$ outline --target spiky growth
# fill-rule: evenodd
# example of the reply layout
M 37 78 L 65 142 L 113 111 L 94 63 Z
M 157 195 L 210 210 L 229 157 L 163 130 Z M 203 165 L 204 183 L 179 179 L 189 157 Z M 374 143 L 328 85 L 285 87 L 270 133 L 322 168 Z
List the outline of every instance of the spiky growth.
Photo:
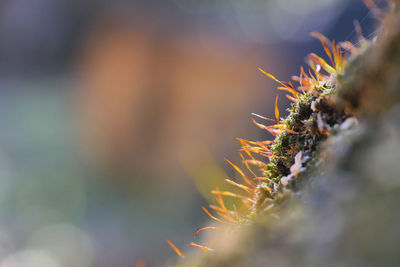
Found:
M 275 100 L 275 120 L 254 114 L 256 118 L 275 123 L 269 126 L 252 119 L 254 123 L 260 128 L 267 131 L 276 137 L 272 140 L 260 141 L 251 141 L 239 139 L 241 146 L 240 153 L 243 163 L 247 170 L 253 177 L 249 176 L 237 166 L 227 159 L 227 161 L 240 175 L 243 180 L 243 185 L 226 178 L 226 182 L 240 189 L 244 194 L 238 194 L 230 192 L 217 190 L 212 192 L 216 197 L 219 206 L 209 205 L 219 217 L 215 217 L 203 206 L 203 210 L 214 220 L 225 225 L 246 224 L 253 216 L 261 216 L 276 210 L 276 207 L 298 190 L 301 174 L 310 169 L 315 161 L 320 142 L 326 139 L 334 128 L 340 126 L 350 115 L 334 105 L 335 89 L 335 78 L 345 67 L 349 54 L 342 54 L 341 47 L 320 34 L 313 31 L 312 35 L 320 40 L 329 59 L 331 64 L 329 64 L 322 58 L 313 53 L 309 55 L 310 72 L 306 73 L 301 67 L 299 76 L 295 76 L 291 79 L 299 84 L 296 88 L 291 82 L 283 82 L 261 69 L 259 71 L 281 85 L 277 88 L 289 93 L 285 96 L 293 102 L 288 110 L 290 114 L 285 118 L 281 119 L 278 104 L 278 95 Z M 234 197 L 242 200 L 245 213 L 227 209 L 222 197 Z M 254 166 L 258 169 L 253 170 Z
M 294 86 L 292 82 L 283 82 L 260 68 L 260 72 L 272 79 L 280 85 L 277 89 L 289 93 L 285 96 L 293 102 L 287 110 L 290 114 L 285 118 L 281 118 L 278 106 L 278 95 L 275 100 L 275 119 L 253 114 L 257 120 L 253 119 L 254 123 L 260 128 L 269 132 L 274 136 L 274 140 L 252 141 L 238 139 L 241 145 L 240 154 L 243 164 L 246 168 L 246 172 L 228 160 L 226 161 L 242 176 L 243 184 L 227 179 L 225 181 L 241 190 L 242 194 L 216 189 L 213 193 L 219 206 L 209 205 L 215 215 L 203 207 L 204 211 L 214 220 L 221 224 L 221 227 L 206 227 L 197 231 L 196 235 L 205 230 L 219 230 L 223 228 L 232 229 L 232 226 L 247 224 L 260 219 L 276 215 L 284 207 L 287 200 L 295 198 L 302 189 L 302 185 L 319 164 L 320 159 L 319 155 L 322 142 L 337 132 L 346 129 L 359 122 L 354 116 L 355 108 L 350 97 L 346 98 L 347 105 L 339 104 L 339 100 L 343 103 L 343 99 L 337 95 L 351 94 L 343 89 L 343 80 L 349 84 L 349 74 L 357 63 L 359 56 L 369 49 L 370 42 L 362 37 L 361 30 L 356 28 L 359 38 L 359 47 L 347 42 L 338 44 L 330 41 L 320 33 L 312 32 L 311 35 L 320 41 L 327 57 L 328 61 L 313 53 L 308 56 L 308 63 L 311 69 L 306 72 L 302 66 L 299 75 L 291 77 L 298 85 Z M 244 205 L 238 209 L 228 209 L 224 202 L 224 197 L 232 197 L 240 199 Z M 380 10 L 370 1 L 365 2 L 377 16 L 382 17 L 384 12 Z M 192 243 L 192 245 L 206 251 L 214 251 L 209 247 Z M 261 123 L 260 119 L 272 125 Z
M 299 84 L 296 88 L 291 82 L 282 82 L 259 67 L 259 71 L 281 85 L 276 89 L 288 92 L 286 97 L 293 102 L 288 110 L 290 114 L 285 118 L 281 119 L 278 104 L 278 95 L 275 100 L 275 120 L 254 114 L 257 118 L 274 124 L 268 126 L 253 120 L 258 127 L 269 132 L 276 137 L 272 140 L 254 141 L 238 139 L 241 145 L 240 155 L 250 177 L 241 169 L 230 161 L 226 160 L 237 172 L 242 178 L 243 184 L 227 179 L 225 181 L 241 190 L 242 194 L 217 189 L 212 191 L 219 206 L 212 205 L 208 206 L 216 215 L 212 215 L 210 211 L 203 206 L 203 211 L 211 218 L 217 222 L 226 226 L 246 224 L 255 216 L 261 216 L 274 212 L 285 199 L 289 198 L 298 190 L 301 174 L 310 169 L 315 161 L 320 142 L 326 139 L 332 131 L 345 121 L 350 115 L 334 105 L 335 87 L 335 78 L 345 67 L 349 54 L 342 54 L 341 47 L 320 34 L 313 31 L 312 36 L 316 37 L 322 44 L 331 64 L 329 64 L 322 58 L 313 53 L 309 55 L 309 61 L 310 69 L 307 74 L 301 67 L 299 76 L 295 76 L 291 79 Z M 240 211 L 228 209 L 224 202 L 223 197 L 230 197 L 239 198 L 244 203 Z M 213 251 L 213 249 L 199 244 L 191 243 L 191 245 L 206 251 Z M 195 236 L 205 230 L 218 230 L 222 227 L 206 227 L 197 231 Z M 169 242 L 176 252 L 176 247 Z M 356 50 L 352 45 L 352 51 Z M 177 253 L 182 257 L 181 252 Z

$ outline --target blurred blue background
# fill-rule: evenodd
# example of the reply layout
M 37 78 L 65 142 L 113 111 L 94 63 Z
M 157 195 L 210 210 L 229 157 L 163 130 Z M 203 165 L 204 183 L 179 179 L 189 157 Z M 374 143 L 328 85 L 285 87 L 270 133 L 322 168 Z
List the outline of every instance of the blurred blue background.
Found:
M 131 266 L 144 261 L 147 266 L 161 266 L 174 261 L 175 255 L 164 240 L 169 239 L 184 250 L 193 238 L 193 234 L 208 218 L 200 209 L 211 199 L 208 191 L 221 183 L 226 176 L 233 177 L 235 172 L 224 162 L 224 156 L 238 162 L 236 136 L 248 139 L 269 138 L 251 123 L 250 112 L 272 116 L 276 85 L 256 70 L 260 67 L 284 80 L 297 73 L 309 51 L 322 54 L 320 43 L 308 36 L 310 31 L 316 30 L 337 41 L 354 40 L 353 19 L 359 19 L 366 35 L 371 34 L 374 21 L 361 1 L 319 0 L 203 0 L 96 1 L 68 0 L 3 0 L 0 4 L 0 267 L 31 266 Z M 282 96 L 279 105 L 282 110 L 289 104 Z

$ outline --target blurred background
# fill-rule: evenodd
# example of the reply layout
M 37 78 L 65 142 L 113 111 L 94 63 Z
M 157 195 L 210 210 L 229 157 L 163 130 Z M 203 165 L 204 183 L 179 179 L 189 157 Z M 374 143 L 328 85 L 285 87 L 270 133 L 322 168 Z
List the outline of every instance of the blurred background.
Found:
M 272 117 L 277 85 L 256 70 L 260 67 L 284 80 L 297 73 L 307 54 L 311 52 L 323 53 L 320 44 L 309 36 L 310 31 L 316 30 L 337 41 L 354 40 L 353 19 L 359 20 L 366 36 L 370 34 L 375 21 L 360 0 L 202 0 L 113 0 L 1 0 L 0 5 L 0 267 L 35 266 L 50 267 L 73 266 L 134 266 L 143 262 L 148 266 L 162 266 L 174 261 L 176 256 L 164 240 L 169 239 L 184 250 L 193 239 L 193 233 L 209 219 L 200 209 L 212 199 L 208 191 L 222 184 L 223 178 L 236 176 L 223 158 L 239 162 L 237 137 L 248 139 L 271 138 L 251 124 L 251 112 Z M 281 94 L 279 105 L 282 111 L 289 104 Z

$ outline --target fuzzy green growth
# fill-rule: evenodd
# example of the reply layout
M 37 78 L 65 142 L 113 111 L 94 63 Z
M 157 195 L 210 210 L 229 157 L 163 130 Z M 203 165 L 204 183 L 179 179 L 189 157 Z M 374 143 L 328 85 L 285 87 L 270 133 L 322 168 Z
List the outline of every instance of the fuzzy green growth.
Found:
M 283 121 L 287 129 L 297 132 L 297 134 L 291 133 L 285 131 L 277 135 L 271 148 L 271 152 L 275 155 L 271 159 L 269 164 L 265 166 L 264 175 L 271 180 L 278 183 L 282 177 L 290 175 L 290 167 L 295 163 L 294 159 L 297 153 L 302 152 L 303 158 L 307 158 L 311 159 L 318 150 L 318 145 L 329 136 L 329 132 L 335 125 L 344 121 L 347 117 L 342 109 L 335 107 L 333 97 L 335 94 L 335 87 L 324 85 L 325 86 L 316 87 L 310 92 L 305 93 L 301 95 L 296 103 L 292 103 L 288 110 L 289 114 Z

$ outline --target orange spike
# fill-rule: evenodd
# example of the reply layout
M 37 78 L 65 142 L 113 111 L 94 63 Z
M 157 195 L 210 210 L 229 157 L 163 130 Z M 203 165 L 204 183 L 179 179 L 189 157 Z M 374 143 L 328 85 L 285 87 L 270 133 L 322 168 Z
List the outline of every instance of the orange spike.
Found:
M 279 83 L 285 87 L 287 87 L 287 85 L 286 85 L 282 82 L 280 81 L 272 75 L 266 72 L 260 68 L 258 68 L 259 71 L 273 80 Z
M 234 220 L 232 221 L 237 222 L 233 215 L 232 216 L 233 211 L 231 211 L 225 208 L 218 207 L 214 205 L 209 205 L 209 209 L 210 208 L 216 211 L 218 215 L 225 214 L 223 215 L 229 217 L 228 220 Z M 221 197 L 221 194 L 219 194 L 218 197 Z M 236 213 L 235 216 L 237 217 Z
M 241 151 L 250 152 L 259 153 L 262 149 L 260 147 L 256 147 L 246 146 L 244 147 L 243 147 L 239 150 Z
M 221 195 L 219 194 L 218 193 L 216 199 L 221 208 L 221 210 L 222 210 L 226 212 L 228 210 L 225 205 L 224 201 Z M 217 186 L 216 191 L 219 192 L 219 188 Z
M 225 158 L 225 162 L 226 161 L 238 172 L 241 176 L 245 176 L 245 175 L 239 167 L 238 167 L 230 161 L 229 160 Z
M 209 251 L 214 251 L 216 250 L 205 246 L 199 245 L 193 242 L 190 244 L 190 245 L 194 247 L 198 248 L 204 251 L 211 252 Z
M 308 80 L 308 78 L 304 71 L 304 69 L 302 65 L 300 68 L 300 86 L 304 86 L 303 85 L 304 80 Z
M 267 130 L 271 127 L 269 127 L 257 122 L 253 119 L 252 118 L 252 122 L 260 128 L 263 129 Z
M 264 147 L 258 146 L 247 145 L 243 145 L 241 148 L 241 150 L 256 151 L 264 149 Z
M 336 72 L 334 68 L 327 64 L 325 60 L 313 53 L 312 52 L 309 56 L 310 59 L 315 63 L 319 65 L 326 71 L 330 74 L 334 73 Z
M 221 217 L 227 220 L 237 224 L 238 222 L 233 216 L 228 213 L 228 215 L 224 213 L 217 211 L 215 212 Z
M 314 85 L 318 85 L 319 83 L 317 79 L 313 76 L 310 70 L 309 69 L 309 74 L 311 78 L 314 83 Z M 314 73 L 316 73 L 315 69 L 314 68 Z
M 340 45 L 336 45 L 336 52 L 338 56 L 338 61 L 336 65 L 337 72 L 341 72 L 342 68 L 342 54 L 340 49 Z
M 333 48 L 332 49 L 334 59 L 336 63 L 336 66 L 335 66 L 337 70 L 337 72 L 340 72 L 340 58 L 341 54 L 340 49 L 340 45 L 339 47 L 335 44 L 335 40 L 333 40 L 332 43 Z
M 279 130 L 270 128 L 266 130 L 274 136 L 276 136 L 280 134 L 282 132 Z
M 197 234 L 198 236 L 200 232 L 207 230 L 221 230 L 224 228 L 216 227 L 206 227 L 202 228 L 196 231 L 195 236 L 196 238 Z
M 227 191 L 211 191 L 212 195 L 213 194 L 224 196 L 228 196 L 237 198 L 245 200 L 249 200 L 249 198 L 248 197 L 237 194 Z
M 252 144 L 254 145 L 258 145 L 260 142 L 251 141 L 240 138 L 238 138 L 236 139 L 240 141 L 240 142 Z M 261 143 L 272 143 L 272 141 L 264 141 Z
M 277 183 L 272 180 L 266 177 L 255 177 L 254 179 L 267 181 L 273 183 Z
M 301 78 L 299 76 L 295 75 L 294 74 L 291 78 L 292 80 L 297 82 L 301 82 Z
M 256 176 L 256 175 L 252 170 L 248 164 L 248 163 L 244 157 L 242 153 L 239 153 L 240 157 L 242 158 L 242 162 L 244 163 L 246 167 L 255 178 Z M 252 181 L 255 186 L 256 184 Z
M 281 87 L 277 87 L 278 90 L 281 90 L 289 92 L 295 97 L 297 98 L 299 94 L 299 93 L 294 90 L 293 88 Z M 296 77 L 291 77 L 294 78 Z
M 252 122 L 260 128 L 265 130 L 269 130 L 268 131 L 272 128 L 269 126 L 267 126 L 257 122 L 253 119 L 252 118 Z
M 308 76 L 305 72 L 303 67 L 301 67 L 301 72 L 300 76 L 303 77 L 304 77 L 301 81 L 300 85 L 302 86 L 304 85 L 303 83 L 305 82 L 307 87 L 308 86 L 309 86 L 313 84 L 312 81 L 313 80 L 309 77 Z
M 258 154 L 262 156 L 266 157 L 270 158 L 269 157 L 273 156 L 272 152 L 259 152 Z
M 179 256 L 185 260 L 187 259 L 185 257 L 180 250 L 169 240 L 167 240 L 168 243 Z
M 268 145 L 272 144 L 274 141 L 270 140 L 266 140 L 264 141 L 260 141 L 256 142 L 257 144 Z
M 329 48 L 333 50 L 332 45 L 332 43 L 323 35 L 317 32 L 311 32 L 310 35 L 315 38 L 319 39 L 325 51 L 325 52 L 328 56 L 332 64 L 333 67 L 335 64 L 333 60 L 331 51 L 330 51 L 326 45 L 327 44 L 331 46 L 331 47 Z
M 261 167 L 266 165 L 267 164 L 261 161 L 255 160 L 246 160 L 247 163 L 250 164 Z
M 265 120 L 274 121 L 275 123 L 275 120 L 273 119 L 271 119 L 267 117 L 265 117 L 255 113 L 251 113 L 251 115 L 258 117 Z M 285 87 L 278 87 L 279 90 L 279 88 L 283 88 Z M 287 89 L 285 88 L 287 90 L 289 89 Z
M 217 194 L 217 195 L 216 199 L 220 206 L 220 207 L 215 206 L 213 205 L 209 205 L 210 208 L 215 210 L 226 214 L 227 216 L 228 214 L 229 219 L 234 219 L 234 218 L 230 213 L 228 209 L 226 207 L 222 197 L 221 194 Z M 217 188 L 218 191 L 217 192 L 220 190 Z
M 231 180 L 227 179 L 225 179 L 225 181 L 232 185 L 233 185 L 241 189 L 246 191 L 247 192 L 251 194 L 253 191 L 252 189 L 244 185 L 240 184 L 237 183 Z
M 321 43 L 325 43 L 324 44 L 329 46 L 329 49 L 332 49 L 332 44 L 331 42 L 327 37 L 320 33 L 315 31 L 311 31 L 313 32 L 310 32 L 310 35 L 315 38 L 319 40 L 320 40 Z
M 297 99 L 286 94 L 285 97 L 292 101 L 296 103 L 297 101 Z
M 251 160 L 250 162 L 249 160 L 249 163 L 255 165 L 259 166 L 263 166 L 266 165 L 266 164 L 260 161 L 256 160 L 253 156 L 253 155 L 250 156 Z M 259 165 L 254 163 L 256 162 L 260 162 L 260 164 L 265 164 L 263 165 Z
M 219 195 L 218 195 L 216 199 L 219 204 L 220 204 L 221 208 L 224 208 L 222 209 L 227 210 L 227 207 L 226 209 L 225 204 L 222 197 Z M 217 187 L 216 190 L 218 192 L 220 192 L 219 187 Z
M 249 178 L 248 179 L 241 169 L 234 164 L 230 161 L 228 159 L 224 159 L 242 176 L 242 177 L 244 181 L 248 184 L 252 186 L 256 186 L 255 185 Z
M 296 132 L 285 128 L 285 125 L 282 124 L 279 124 L 270 126 L 267 127 L 279 129 L 293 134 L 299 134 Z
M 214 206 L 216 205 L 209 205 L 209 209 L 210 208 L 216 211 L 223 212 L 228 212 L 226 210 L 220 207 Z M 218 196 L 220 196 L 219 194 Z
M 251 151 L 251 146 L 242 144 L 242 146 L 240 150 L 243 151 L 245 151 L 248 156 L 250 157 L 251 156 L 250 149 Z
M 355 53 L 356 49 L 356 48 L 352 43 L 348 41 L 343 41 L 345 42 L 341 42 L 340 45 L 342 48 L 350 52 L 351 53 Z
M 321 78 L 322 77 L 320 73 L 320 70 L 317 68 L 321 68 L 321 66 L 317 64 L 316 66 L 315 63 L 310 59 L 309 58 L 309 62 L 308 62 L 315 75 L 315 80 L 317 81 L 316 84 L 318 84 L 318 82 Z M 309 70 L 310 77 L 313 78 L 313 77 L 310 71 Z M 313 79 L 312 81 L 314 81 Z
M 202 208 L 206 213 L 209 217 L 221 223 L 227 224 L 229 225 L 233 225 L 232 223 L 226 222 L 213 216 L 205 207 L 202 207 Z
M 262 153 L 270 153 L 270 150 L 268 148 L 256 147 L 245 147 L 240 150 L 241 151 L 245 151 L 252 152 L 257 154 Z
M 277 123 L 279 123 L 279 114 L 278 101 L 279 95 L 276 96 L 275 105 L 275 115 Z
M 291 82 L 282 82 L 285 86 L 289 88 L 293 88 L 293 86 Z

